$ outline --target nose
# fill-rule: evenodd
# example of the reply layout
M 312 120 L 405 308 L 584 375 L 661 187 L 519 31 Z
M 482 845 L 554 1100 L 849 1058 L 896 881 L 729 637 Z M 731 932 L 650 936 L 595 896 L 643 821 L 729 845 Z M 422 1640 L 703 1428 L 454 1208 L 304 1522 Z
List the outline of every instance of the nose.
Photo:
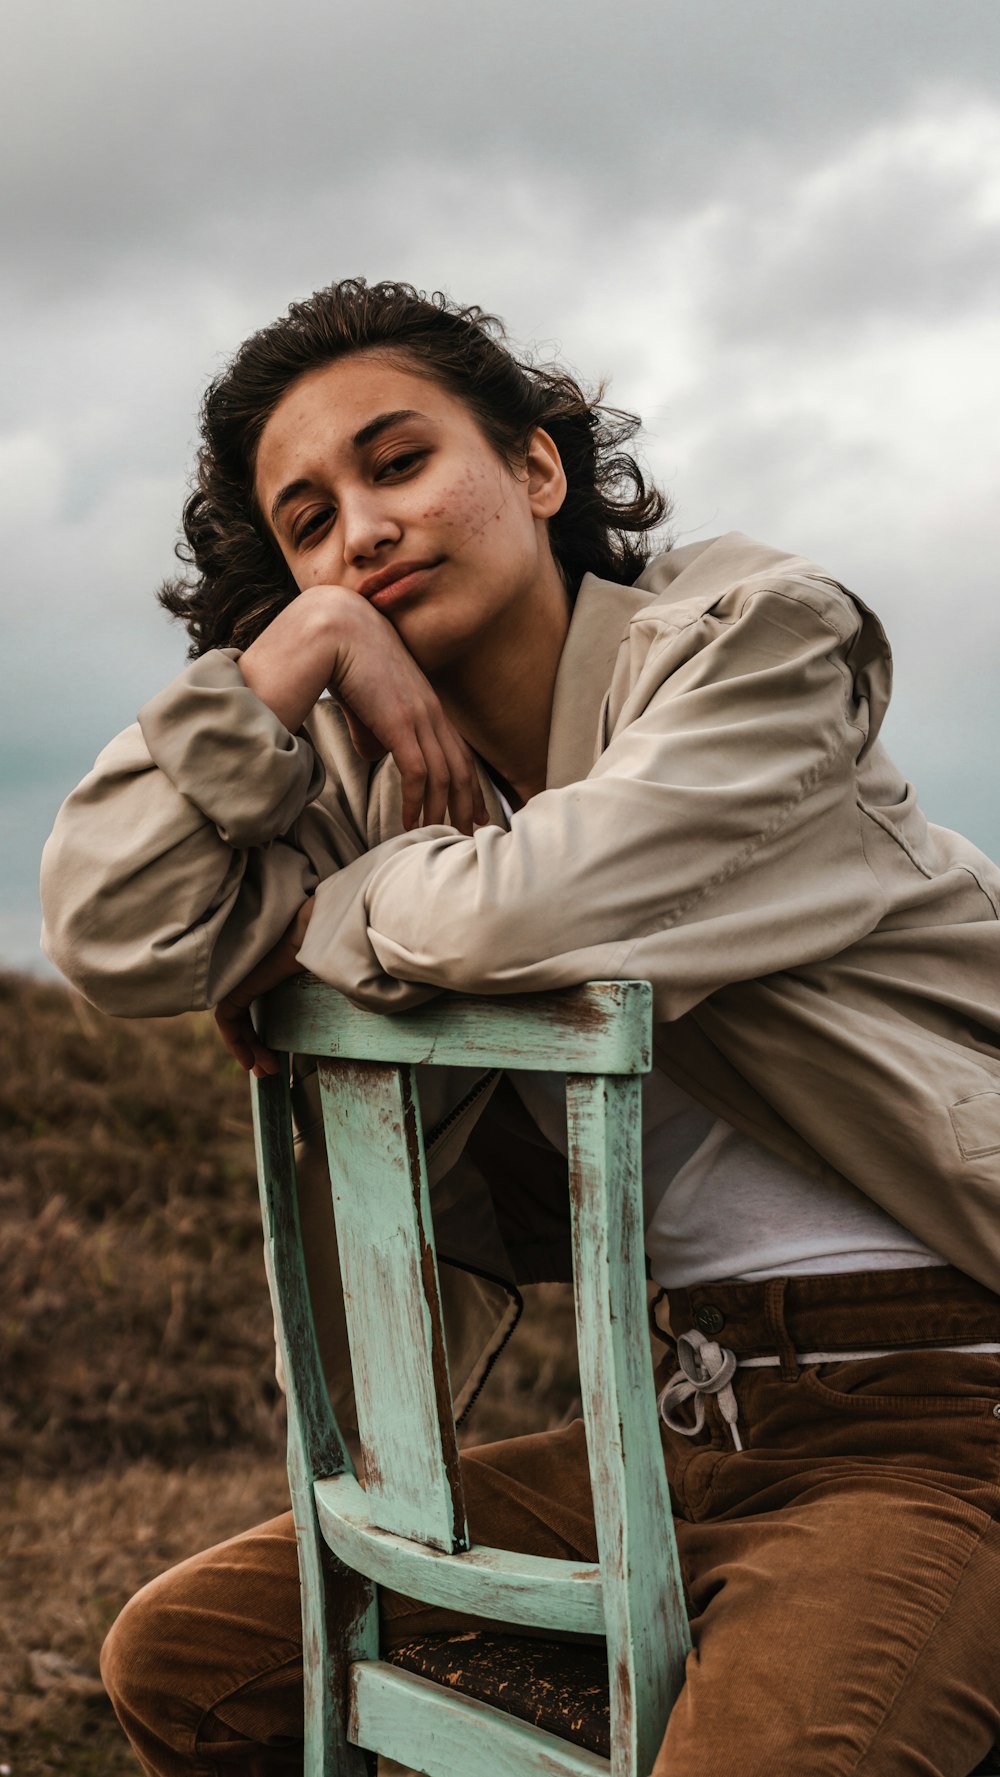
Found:
M 346 565 L 360 567 L 372 563 L 384 549 L 398 544 L 402 535 L 402 527 L 388 508 L 384 493 L 377 488 L 357 492 L 345 505 L 343 512 L 344 557 Z

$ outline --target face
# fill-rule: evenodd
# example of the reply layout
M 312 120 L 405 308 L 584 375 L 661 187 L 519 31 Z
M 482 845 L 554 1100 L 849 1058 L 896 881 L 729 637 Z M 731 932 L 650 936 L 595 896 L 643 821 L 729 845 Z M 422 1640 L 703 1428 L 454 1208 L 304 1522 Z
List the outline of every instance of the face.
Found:
M 368 351 L 307 373 L 287 391 L 263 429 L 256 458 L 255 489 L 262 512 L 300 589 L 321 585 L 339 585 L 368 598 L 396 628 L 425 672 L 452 667 L 497 626 L 522 623 L 543 599 L 566 598 L 548 541 L 546 520 L 561 506 L 566 486 L 558 454 L 545 432 L 535 432 L 524 467 L 513 471 L 485 438 L 466 405 L 423 374 Z

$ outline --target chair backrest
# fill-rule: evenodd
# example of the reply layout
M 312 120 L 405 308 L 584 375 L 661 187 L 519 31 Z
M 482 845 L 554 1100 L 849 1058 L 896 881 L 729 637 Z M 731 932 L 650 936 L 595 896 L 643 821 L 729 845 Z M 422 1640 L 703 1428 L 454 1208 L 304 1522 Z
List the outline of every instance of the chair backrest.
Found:
M 516 1623 L 603 1631 L 608 1641 L 613 1777 L 632 1777 L 653 1763 L 670 1705 L 680 1687 L 689 1641 L 656 1417 L 647 1326 L 641 1180 L 641 1076 L 651 1065 L 651 992 L 643 982 L 602 982 L 556 994 L 480 999 L 444 995 L 413 1011 L 390 1017 L 360 1011 L 332 990 L 302 976 L 269 996 L 259 1009 L 258 1024 L 271 1048 L 317 1056 L 365 1476 L 363 1493 L 330 1409 L 316 1345 L 297 1223 L 288 1077 L 255 1082 L 254 1111 L 271 1288 L 288 1389 L 290 1474 L 298 1524 L 313 1525 L 346 1565 L 375 1582 Z M 470 1547 L 445 1346 L 415 1068 L 419 1064 L 557 1071 L 567 1076 L 570 1195 L 581 1390 L 595 1508 L 600 1569 Z M 354 1614 L 354 1659 L 375 1655 L 371 1591 Z M 304 1597 L 321 1563 L 318 1546 L 303 1559 Z

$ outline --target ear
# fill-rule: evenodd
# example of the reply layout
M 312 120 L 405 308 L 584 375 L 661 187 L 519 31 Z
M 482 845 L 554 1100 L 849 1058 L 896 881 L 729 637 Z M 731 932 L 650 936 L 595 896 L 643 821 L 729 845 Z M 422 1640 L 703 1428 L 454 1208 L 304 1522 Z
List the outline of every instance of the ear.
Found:
M 550 435 L 538 426 L 532 434 L 526 454 L 525 465 L 529 503 L 533 516 L 540 519 L 549 519 L 559 511 L 565 499 L 567 488 L 566 478 L 559 452 Z

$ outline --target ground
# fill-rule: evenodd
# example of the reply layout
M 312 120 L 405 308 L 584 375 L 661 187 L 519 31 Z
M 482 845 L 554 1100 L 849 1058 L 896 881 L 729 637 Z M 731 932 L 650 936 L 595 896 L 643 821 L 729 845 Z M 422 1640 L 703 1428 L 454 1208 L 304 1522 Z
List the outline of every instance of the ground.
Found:
M 102 1636 L 128 1595 L 165 1565 L 284 1508 L 283 1403 L 273 1380 L 273 1342 L 264 1278 L 245 1078 L 224 1054 L 209 1016 L 126 1022 L 106 1018 L 58 986 L 8 975 L 0 983 L 0 1376 L 0 1776 L 116 1777 L 138 1771 L 100 1687 L 97 1661 Z M 525 1319 L 475 1407 L 465 1438 L 473 1443 L 558 1423 L 571 1408 L 577 1389 L 571 1306 L 562 1286 L 544 1286 L 530 1293 Z

